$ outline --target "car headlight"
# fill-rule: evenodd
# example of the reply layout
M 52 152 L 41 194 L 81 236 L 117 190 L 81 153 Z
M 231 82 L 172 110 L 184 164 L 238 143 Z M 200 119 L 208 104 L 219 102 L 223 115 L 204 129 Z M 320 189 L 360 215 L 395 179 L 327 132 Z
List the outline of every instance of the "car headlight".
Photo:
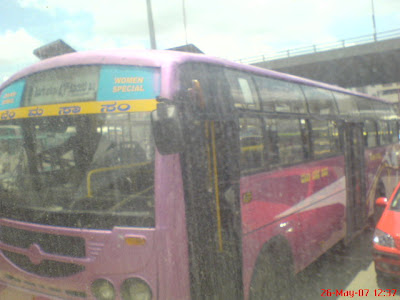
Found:
M 92 283 L 91 288 L 93 294 L 97 300 L 114 300 L 115 298 L 115 290 L 112 284 L 108 281 L 104 279 L 97 279 Z
M 151 300 L 152 298 L 152 293 L 150 288 L 146 282 L 138 278 L 129 278 L 124 281 L 121 287 L 121 295 L 123 300 Z
M 395 248 L 395 245 L 393 237 L 387 233 L 381 230 L 377 229 L 375 229 L 373 241 L 377 244 L 383 246 L 388 247 Z

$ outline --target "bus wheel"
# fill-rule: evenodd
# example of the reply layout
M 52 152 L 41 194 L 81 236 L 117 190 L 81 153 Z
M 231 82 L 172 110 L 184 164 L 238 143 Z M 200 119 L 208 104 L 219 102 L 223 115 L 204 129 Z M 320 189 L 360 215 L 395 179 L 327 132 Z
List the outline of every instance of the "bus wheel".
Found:
M 250 288 L 250 299 L 255 300 L 282 299 L 280 300 L 292 299 L 296 299 L 295 290 L 295 279 L 291 252 L 287 242 L 276 242 L 265 245 L 260 253 L 256 263 L 256 266 L 254 271 Z

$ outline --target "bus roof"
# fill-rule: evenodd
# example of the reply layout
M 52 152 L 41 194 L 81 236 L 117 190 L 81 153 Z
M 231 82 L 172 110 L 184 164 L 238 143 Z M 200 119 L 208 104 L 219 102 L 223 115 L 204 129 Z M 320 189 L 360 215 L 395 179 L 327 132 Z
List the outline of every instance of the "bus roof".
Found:
M 179 64 L 187 62 L 198 62 L 214 64 L 227 67 L 284 80 L 327 89 L 377 100 L 384 102 L 386 101 L 372 96 L 350 91 L 340 87 L 299 77 L 262 68 L 233 62 L 228 60 L 200 54 L 182 52 L 167 50 L 144 50 L 122 49 L 111 49 L 109 50 L 104 50 L 77 52 L 54 57 L 40 61 L 18 72 L 11 77 L 0 86 L 0 90 L 12 82 L 32 74 L 50 69 L 75 65 L 98 65 L 102 64 L 115 65 L 131 65 L 153 67 L 160 67 Z

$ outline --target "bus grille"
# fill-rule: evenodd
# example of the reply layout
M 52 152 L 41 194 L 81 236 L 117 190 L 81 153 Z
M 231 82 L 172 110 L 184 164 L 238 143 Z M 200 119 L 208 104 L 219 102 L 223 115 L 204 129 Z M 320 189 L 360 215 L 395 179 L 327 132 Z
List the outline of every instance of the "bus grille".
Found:
M 33 244 L 37 244 L 45 252 L 49 254 L 81 258 L 85 257 L 85 240 L 80 237 L 57 235 L 30 231 L 4 226 L 0 226 L 0 241 L 11 246 L 28 249 Z
M 81 258 L 85 257 L 85 240 L 80 237 L 67 236 L 36 232 L 19 229 L 5 226 L 0 226 L 0 241 L 5 244 L 20 248 L 28 249 L 32 244 L 37 244 L 43 252 L 50 254 L 71 257 Z M 51 260 L 44 260 L 37 264 L 32 263 L 27 256 L 3 250 L 3 254 L 14 264 L 25 271 L 41 276 L 50 277 L 62 277 L 69 276 L 84 271 L 85 267 L 77 264 L 60 262 Z
M 39 264 L 33 264 L 27 256 L 3 250 L 3 254 L 14 264 L 27 272 L 35 274 L 40 276 L 53 278 L 58 277 L 63 277 L 70 276 L 76 274 L 85 270 L 85 266 L 75 265 L 77 264 L 58 262 L 59 261 L 44 260 Z

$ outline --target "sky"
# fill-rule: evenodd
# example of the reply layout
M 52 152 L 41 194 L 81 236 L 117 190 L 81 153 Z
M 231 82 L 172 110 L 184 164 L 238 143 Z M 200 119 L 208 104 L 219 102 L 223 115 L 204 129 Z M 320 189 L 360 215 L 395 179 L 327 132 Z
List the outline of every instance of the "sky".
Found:
M 373 34 L 372 3 L 374 8 L 376 29 L 378 33 L 399 29 L 397 33 L 400 36 L 400 0 L 337 0 L 175 0 L 151 0 L 157 47 L 159 49 L 166 49 L 190 43 L 195 45 L 205 53 L 214 56 L 237 60 L 262 55 L 270 55 L 280 51 L 317 44 L 335 42 L 346 39 Z M 61 39 L 78 51 L 115 48 L 150 49 L 146 0 L 0 0 L 0 84 L 15 72 L 39 60 L 33 54 L 33 50 L 45 44 Z

